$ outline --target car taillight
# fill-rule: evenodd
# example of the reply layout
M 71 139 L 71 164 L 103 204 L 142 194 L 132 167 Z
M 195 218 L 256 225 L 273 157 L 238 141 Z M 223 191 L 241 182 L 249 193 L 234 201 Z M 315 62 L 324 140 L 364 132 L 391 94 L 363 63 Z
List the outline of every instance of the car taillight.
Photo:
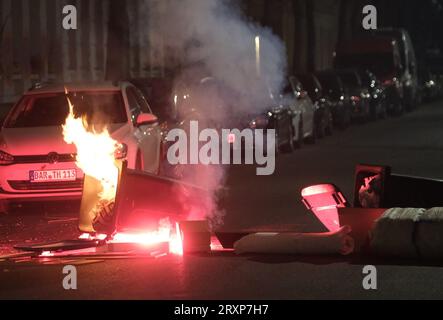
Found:
M 234 144 L 236 139 L 236 138 L 235 134 L 231 133 L 229 133 L 227 139 L 229 144 Z
M 126 158 L 127 154 L 127 149 L 128 151 L 127 145 L 124 143 L 120 143 L 119 145 L 118 143 L 116 150 L 115 148 L 114 157 L 117 161 L 118 160 Z
M 398 88 L 402 87 L 401 86 L 401 82 L 400 84 L 399 80 L 395 77 L 391 79 L 387 79 L 383 81 L 383 85 L 388 86 L 394 85 Z
M 3 151 L 0 151 L 0 165 L 9 165 L 13 163 L 14 161 L 14 157 L 11 155 Z

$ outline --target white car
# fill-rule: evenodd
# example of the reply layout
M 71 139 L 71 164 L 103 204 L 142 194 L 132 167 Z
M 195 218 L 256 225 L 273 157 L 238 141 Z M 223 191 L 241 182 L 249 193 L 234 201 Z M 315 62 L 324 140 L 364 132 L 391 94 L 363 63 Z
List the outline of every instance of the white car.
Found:
M 307 91 L 303 90 L 302 86 L 299 80 L 296 77 L 292 76 L 289 79 L 289 83 L 287 86 L 286 93 L 290 92 L 292 97 L 295 97 L 290 100 L 289 108 L 293 111 L 294 115 L 296 115 L 293 120 L 296 131 L 296 141 L 299 141 L 299 143 L 306 139 L 309 143 L 314 143 L 316 139 L 315 114 L 316 107 L 309 96 Z M 297 118 L 302 117 L 299 119 Z
M 74 106 L 74 111 L 86 115 L 90 123 L 106 125 L 112 138 L 121 143 L 124 147 L 116 157 L 127 159 L 128 167 L 152 173 L 158 173 L 162 156 L 161 133 L 157 118 L 152 112 L 146 100 L 137 88 L 128 82 L 105 83 L 53 84 L 38 86 L 26 92 L 10 111 L 3 124 L 0 135 L 0 209 L 5 211 L 9 202 L 17 202 L 41 200 L 59 200 L 80 199 L 84 174 L 75 164 L 76 148 L 73 144 L 68 144 L 63 140 L 62 126 L 69 112 L 69 108 L 64 90 L 68 90 L 70 99 Z

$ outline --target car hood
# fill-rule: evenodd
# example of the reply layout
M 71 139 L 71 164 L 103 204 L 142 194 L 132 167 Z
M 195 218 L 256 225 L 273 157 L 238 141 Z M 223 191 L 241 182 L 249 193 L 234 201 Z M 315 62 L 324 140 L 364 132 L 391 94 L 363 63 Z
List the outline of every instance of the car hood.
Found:
M 76 153 L 76 147 L 72 144 L 67 144 L 64 140 L 61 126 L 54 126 L 52 127 L 13 128 L 2 128 L 0 135 L 0 149 L 14 156 L 25 155 L 44 155 L 52 152 L 56 152 L 60 154 Z M 109 126 L 110 134 L 117 140 L 119 139 L 115 135 L 121 136 L 124 124 L 118 124 Z

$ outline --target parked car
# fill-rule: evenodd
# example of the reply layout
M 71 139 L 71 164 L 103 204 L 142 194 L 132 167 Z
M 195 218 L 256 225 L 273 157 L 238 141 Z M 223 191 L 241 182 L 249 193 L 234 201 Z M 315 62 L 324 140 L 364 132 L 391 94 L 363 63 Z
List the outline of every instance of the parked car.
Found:
M 358 73 L 363 84 L 368 89 L 370 96 L 370 108 L 371 117 L 374 121 L 379 118 L 385 118 L 387 113 L 386 98 L 385 94 L 384 89 L 381 83 L 378 79 L 371 71 L 367 70 L 359 69 Z
M 293 126 L 295 134 L 295 138 L 299 146 L 305 140 L 309 143 L 315 143 L 317 134 L 315 120 L 315 107 L 306 90 L 304 90 L 302 85 L 296 77 L 291 76 L 286 83 L 283 94 L 284 94 L 284 100 L 291 111 L 293 115 Z
M 418 106 L 419 98 L 418 68 L 414 48 L 409 34 L 406 30 L 399 28 L 380 28 L 372 31 L 373 35 L 381 38 L 388 37 L 397 43 L 400 56 L 400 74 L 399 78 L 403 85 L 404 95 L 403 102 L 406 110 L 411 110 Z
M 294 116 L 292 110 L 285 106 L 281 105 L 277 105 L 269 108 L 269 110 L 253 117 L 247 126 L 252 129 L 274 129 L 276 134 L 275 150 L 277 154 L 281 152 L 290 153 L 295 149 L 297 141 L 294 133 L 293 122 Z
M 342 82 L 336 73 L 329 71 L 323 71 L 315 73 L 315 74 L 321 85 L 328 100 L 331 101 L 332 109 L 331 107 L 333 120 L 335 125 L 342 129 L 348 127 L 351 121 L 351 117 L 352 107 L 350 97 Z
M 390 38 L 376 37 L 369 37 L 367 38 L 357 39 L 347 42 L 339 44 L 336 49 L 334 63 L 335 68 L 344 68 L 367 69 L 374 73 L 381 82 L 386 96 L 388 108 L 388 113 L 400 115 L 403 111 L 404 101 L 404 93 L 403 89 L 405 85 L 404 80 L 399 49 L 397 43 Z
M 349 94 L 352 108 L 351 118 L 354 120 L 365 120 L 369 119 L 370 115 L 370 96 L 368 88 L 364 86 L 358 74 L 355 70 L 350 70 L 340 69 L 335 71 L 336 72 L 346 89 Z
M 157 120 L 144 97 L 136 87 L 126 81 L 117 83 L 79 83 L 49 84 L 36 87 L 26 92 L 14 106 L 4 121 L 0 135 L 0 199 L 5 211 L 8 203 L 27 201 L 79 199 L 81 197 L 84 173 L 76 164 L 76 147 L 63 141 L 62 125 L 70 112 L 65 93 L 65 87 L 74 106 L 74 111 L 79 115 L 87 115 L 89 124 L 95 126 L 106 125 L 112 137 L 125 146 L 118 156 L 127 160 L 129 167 L 156 174 L 159 170 L 161 149 L 161 136 Z
M 328 97 L 324 94 L 323 89 L 320 83 L 316 77 L 311 73 L 306 74 L 297 74 L 296 77 L 300 82 L 303 90 L 307 91 L 309 96 L 314 104 L 314 111 L 315 109 L 314 120 L 317 137 L 321 138 L 327 135 L 331 135 L 333 131 L 332 104 Z

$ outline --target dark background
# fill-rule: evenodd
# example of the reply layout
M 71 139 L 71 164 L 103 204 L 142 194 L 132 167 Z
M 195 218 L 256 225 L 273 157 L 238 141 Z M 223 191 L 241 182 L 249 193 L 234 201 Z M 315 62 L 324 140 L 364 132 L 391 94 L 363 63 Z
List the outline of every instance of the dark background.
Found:
M 177 65 L 157 63 L 162 57 L 155 56 L 148 44 L 139 39 L 150 36 L 149 14 L 153 14 L 140 9 L 151 0 L 116 1 L 104 0 L 50 0 L 42 1 L 18 0 L 0 0 L 0 104 L 11 104 L 35 82 L 48 80 L 63 81 L 76 81 L 165 76 L 174 69 Z M 419 62 L 431 64 L 434 69 L 440 67 L 440 52 L 443 41 L 441 33 L 443 6 L 440 0 L 415 0 L 411 1 L 391 0 L 365 1 L 351 0 L 232 0 L 233 5 L 238 6 L 247 19 L 268 27 L 284 41 L 287 50 L 288 74 L 325 69 L 332 67 L 332 55 L 337 41 L 350 38 L 363 31 L 361 26 L 363 6 L 369 4 L 376 5 L 378 16 L 378 27 L 402 27 L 410 32 Z M 63 5 L 74 4 L 78 11 L 78 30 L 65 30 L 61 27 Z

